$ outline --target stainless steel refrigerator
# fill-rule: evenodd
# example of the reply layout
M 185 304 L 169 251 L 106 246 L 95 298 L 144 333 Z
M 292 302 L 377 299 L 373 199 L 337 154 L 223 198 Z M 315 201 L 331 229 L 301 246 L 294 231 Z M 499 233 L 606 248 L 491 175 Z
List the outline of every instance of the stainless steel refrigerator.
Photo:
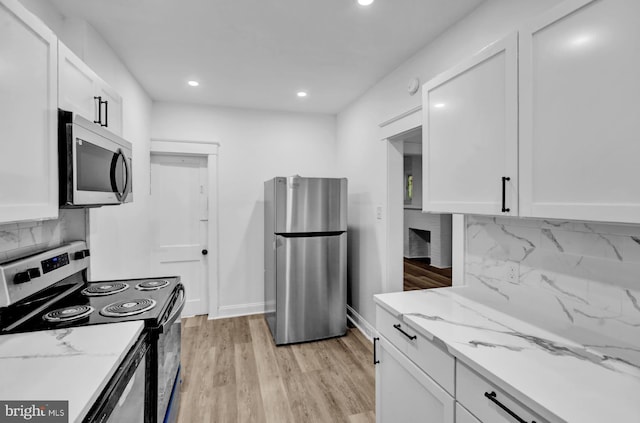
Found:
M 276 345 L 308 341 L 344 335 L 346 331 L 346 274 L 347 220 L 347 178 L 308 178 L 293 176 L 289 177 L 277 177 L 265 182 L 264 210 L 265 214 L 265 289 L 266 319 Z

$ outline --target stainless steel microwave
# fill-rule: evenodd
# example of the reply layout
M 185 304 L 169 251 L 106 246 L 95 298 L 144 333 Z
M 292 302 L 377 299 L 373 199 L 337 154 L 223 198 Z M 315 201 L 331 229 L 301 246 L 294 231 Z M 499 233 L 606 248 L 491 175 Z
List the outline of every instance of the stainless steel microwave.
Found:
M 120 137 L 77 114 L 59 109 L 58 118 L 58 136 L 59 186 L 60 208 L 100 207 L 106 205 L 116 205 L 132 201 L 132 145 Z

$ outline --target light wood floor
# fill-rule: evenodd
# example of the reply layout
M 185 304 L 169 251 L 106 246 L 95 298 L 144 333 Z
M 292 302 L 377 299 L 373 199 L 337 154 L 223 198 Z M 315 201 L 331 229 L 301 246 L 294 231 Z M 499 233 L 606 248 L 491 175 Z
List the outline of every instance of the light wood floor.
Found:
M 410 259 L 404 258 L 404 291 L 452 286 L 452 269 L 448 268 L 442 269 L 431 266 L 423 260 L 415 259 Z
M 375 394 L 374 367 L 372 363 L 372 344 L 356 329 L 350 329 L 344 337 L 315 342 L 276 347 L 262 315 L 208 321 L 204 315 L 182 320 L 182 362 L 183 378 L 178 423 L 235 422 L 272 422 L 276 423 L 337 422 L 359 423 L 375 422 Z

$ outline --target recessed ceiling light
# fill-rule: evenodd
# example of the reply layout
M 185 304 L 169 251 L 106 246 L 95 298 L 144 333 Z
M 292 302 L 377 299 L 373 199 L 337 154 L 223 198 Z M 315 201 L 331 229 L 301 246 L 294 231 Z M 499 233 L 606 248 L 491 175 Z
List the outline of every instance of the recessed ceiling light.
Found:
M 437 103 L 432 107 L 437 108 L 444 108 L 445 106 L 445 104 L 443 103 Z
M 363 6 L 367 6 L 372 4 L 374 0 L 358 0 L 358 3 Z
M 189 82 L 188 80 L 188 85 L 194 87 L 195 87 L 199 86 L 199 82 L 194 80 L 190 80 Z
M 301 98 L 307 97 L 308 95 L 308 93 L 304 91 L 299 91 L 298 93 L 297 91 L 297 96 Z

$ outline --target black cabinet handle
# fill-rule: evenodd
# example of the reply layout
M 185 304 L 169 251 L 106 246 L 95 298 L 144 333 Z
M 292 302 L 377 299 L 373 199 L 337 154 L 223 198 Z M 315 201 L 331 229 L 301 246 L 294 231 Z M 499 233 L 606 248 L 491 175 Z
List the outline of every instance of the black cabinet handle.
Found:
M 394 324 L 393 327 L 399 331 L 404 335 L 411 340 L 413 340 L 417 339 L 417 336 L 415 335 L 411 335 L 406 332 L 402 329 L 400 324 Z
M 102 98 L 101 96 L 94 96 L 94 100 L 96 100 L 97 112 L 97 120 L 94 120 L 94 123 L 103 125 L 102 124 Z
M 108 127 L 108 101 L 104 101 L 103 103 L 105 106 L 105 123 L 101 123 L 101 126 L 106 127 Z
M 206 255 L 208 254 L 208 250 L 206 249 L 204 249 L 201 251 L 202 255 Z
M 496 399 L 497 395 L 494 390 L 491 392 L 486 392 L 485 391 L 484 396 L 493 402 L 518 422 L 521 423 L 530 423 L 523 419 L 498 400 Z M 530 422 L 533 423 L 537 423 L 534 421 Z
M 98 118 L 98 120 L 94 120 L 94 123 L 99 124 L 103 127 L 107 127 L 108 125 L 108 101 L 102 101 L 102 97 L 100 96 L 94 96 L 94 100 L 98 101 L 97 102 Z M 105 107 L 105 121 L 103 124 L 102 119 L 102 108 L 103 104 Z
M 374 337 L 373 340 L 373 364 L 375 365 L 379 363 L 381 362 L 377 359 L 377 350 L 376 348 L 378 340 L 379 342 L 379 337 Z
M 502 177 L 502 212 L 509 212 L 510 210 L 511 209 L 506 207 L 506 181 L 510 181 L 510 177 Z

